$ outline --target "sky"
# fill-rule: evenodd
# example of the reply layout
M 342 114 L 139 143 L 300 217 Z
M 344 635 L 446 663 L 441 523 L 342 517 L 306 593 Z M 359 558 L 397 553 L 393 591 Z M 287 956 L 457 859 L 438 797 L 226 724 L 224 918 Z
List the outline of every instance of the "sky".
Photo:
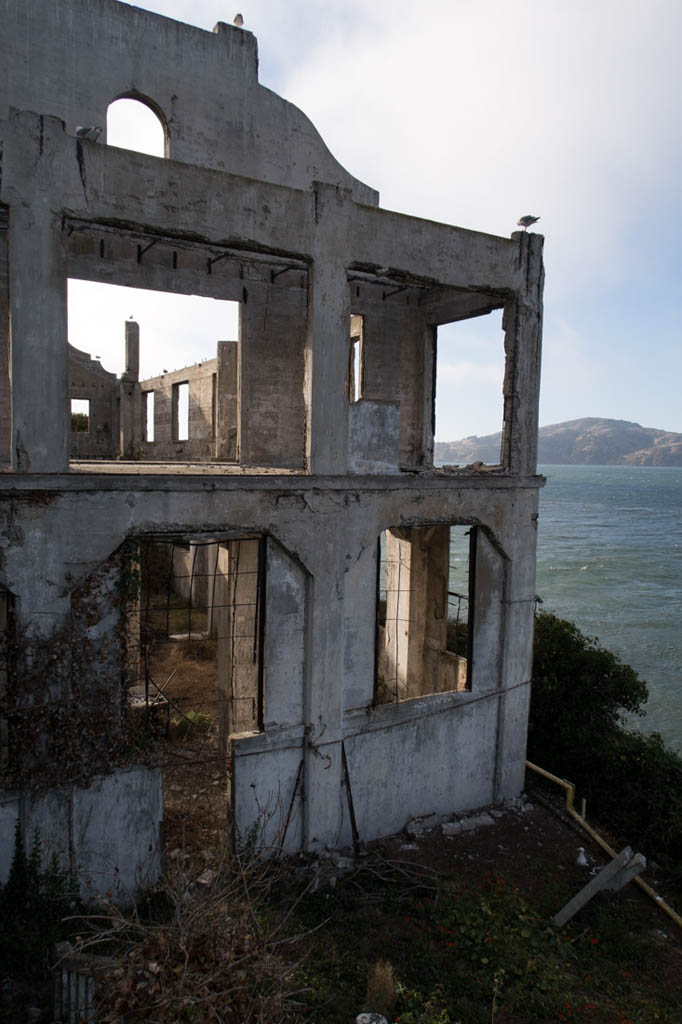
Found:
M 676 0 L 422 0 L 419 5 L 399 0 L 234 0 L 259 43 L 259 81 L 298 106 L 311 118 L 337 159 L 354 175 L 379 190 L 384 208 L 508 237 L 522 213 L 542 217 L 534 229 L 544 233 L 546 274 L 541 425 L 592 415 L 631 420 L 649 426 L 682 432 L 682 59 L 682 3 Z M 500 430 L 503 354 L 499 312 L 439 332 L 437 439 L 448 440 Z M 70 292 L 70 341 L 100 356 L 105 367 L 120 372 L 122 320 L 133 314 L 141 324 L 142 349 L 153 349 L 155 306 L 148 310 L 141 294 L 126 293 L 108 315 L 115 333 L 111 340 L 99 336 L 95 351 L 86 335 L 92 303 L 109 311 L 110 298 L 80 294 L 96 286 L 75 282 Z M 235 12 L 221 0 L 147 0 L 136 5 L 210 31 L 217 21 L 232 21 Z M 192 315 L 203 327 L 195 359 L 211 355 L 219 338 L 237 337 L 234 306 L 208 301 L 209 307 Z M 158 326 L 167 341 L 181 318 L 170 310 Z M 161 366 L 143 364 L 143 373 L 161 372 Z

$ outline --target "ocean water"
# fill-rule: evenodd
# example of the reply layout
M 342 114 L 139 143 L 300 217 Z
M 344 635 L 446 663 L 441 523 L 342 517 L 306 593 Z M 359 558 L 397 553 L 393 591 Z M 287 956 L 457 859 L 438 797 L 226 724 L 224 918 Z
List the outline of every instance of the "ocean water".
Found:
M 539 470 L 548 480 L 540 496 L 536 593 L 543 599 L 543 608 L 575 622 L 583 632 L 595 637 L 634 668 L 649 686 L 649 698 L 645 717 L 632 723 L 645 732 L 658 730 L 669 744 L 682 752 L 682 467 L 540 466 Z

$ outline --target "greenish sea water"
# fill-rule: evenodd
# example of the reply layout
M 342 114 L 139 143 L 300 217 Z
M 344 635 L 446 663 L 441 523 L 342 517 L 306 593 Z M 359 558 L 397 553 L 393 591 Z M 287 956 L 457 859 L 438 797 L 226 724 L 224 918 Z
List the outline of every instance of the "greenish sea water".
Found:
M 645 719 L 637 720 L 637 727 L 645 731 L 658 730 L 669 744 L 682 752 L 682 467 L 539 466 L 548 481 L 540 496 L 536 593 L 543 599 L 543 608 L 569 619 L 633 666 L 648 684 L 650 696 Z

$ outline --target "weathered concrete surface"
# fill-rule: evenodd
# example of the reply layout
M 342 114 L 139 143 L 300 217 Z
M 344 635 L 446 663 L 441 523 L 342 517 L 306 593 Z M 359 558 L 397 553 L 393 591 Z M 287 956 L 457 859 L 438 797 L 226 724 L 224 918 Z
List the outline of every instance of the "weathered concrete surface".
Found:
M 0 55 L 10 72 L 0 94 L 0 396 L 9 395 L 8 411 L 0 410 L 0 585 L 12 593 L 17 629 L 41 652 L 66 628 L 79 636 L 38 693 L 29 686 L 30 658 L 11 676 L 5 726 L 15 711 L 44 717 L 44 744 L 31 747 L 36 764 L 58 748 L 55 722 L 79 688 L 106 709 L 107 738 L 120 732 L 135 602 L 130 552 L 142 540 L 175 538 L 189 547 L 205 543 L 218 557 L 216 616 L 236 595 L 235 553 L 248 550 L 255 581 L 245 601 L 265 610 L 247 652 L 235 645 L 237 614 L 224 614 L 218 632 L 230 646 L 218 655 L 222 692 L 251 706 L 250 716 L 228 712 L 221 723 L 221 743 L 232 764 L 231 806 L 237 837 L 258 836 L 267 847 L 311 850 L 348 843 L 351 798 L 362 840 L 395 831 L 412 815 L 466 811 L 519 794 L 523 778 L 531 653 L 538 487 L 535 467 L 542 302 L 542 238 L 528 233 L 501 238 L 380 210 L 377 194 L 340 168 L 302 113 L 258 84 L 254 37 L 227 24 L 210 34 L 110 0 L 4 0 Z M 239 302 L 240 338 L 219 344 L 216 361 L 150 382 L 137 381 L 139 339 L 131 325 L 111 438 L 127 459 L 152 456 L 165 462 L 70 462 L 69 361 L 66 339 L 68 277 Z M 159 868 L 147 851 L 159 819 L 158 776 L 111 764 L 80 792 L 46 781 L 21 793 L 22 829 L 40 819 L 51 849 L 69 850 L 89 892 L 108 885 L 119 861 L 121 898 Z M 473 655 L 463 691 L 460 670 L 443 646 L 446 539 L 402 628 L 416 630 L 402 701 L 377 704 L 378 539 L 385 530 L 433 529 L 443 539 L 454 525 L 474 527 Z M 506 362 L 500 467 L 486 473 L 433 470 L 434 367 L 438 325 L 502 308 Z M 129 94 L 153 107 L 166 129 L 166 160 L 75 137 L 76 125 L 104 125 L 108 103 Z M 191 384 L 188 441 L 174 437 L 174 387 Z M 154 387 L 155 441 L 144 441 L 144 393 Z M 358 394 L 349 368 L 354 334 L 360 341 Z M 18 798 L 7 782 L 5 817 Z M 18 754 L 17 775 L 32 769 Z M 11 322 L 10 359 L 2 355 Z
M 144 100 L 160 118 L 167 134 L 168 155 L 171 159 L 307 189 L 315 178 L 353 189 L 358 202 L 378 202 L 377 193 L 348 174 L 331 155 L 312 123 L 293 105 L 257 83 L 257 41 L 250 32 L 219 22 L 212 33 L 112 0 L 61 0 L 57 6 L 49 0 L 2 0 L 4 38 L 23 43 L 5 48 L 8 89 L 0 93 L 0 117 L 5 117 L 8 104 L 61 118 L 71 134 L 78 125 L 106 126 L 106 108 L 115 99 L 127 96 Z M 30 62 L 25 60 L 24 39 L 30 42 Z
M 6 881 L 13 851 L 15 823 L 19 817 L 25 850 L 30 850 L 36 834 L 41 842 L 46 866 L 53 852 L 57 856 L 60 866 L 80 880 L 82 897 L 92 899 L 107 892 L 119 903 L 129 903 L 159 877 L 161 862 L 161 825 L 163 814 L 160 770 L 146 767 L 131 767 L 114 774 L 93 779 L 91 786 L 54 789 L 41 795 L 24 796 L 20 799 L 19 795 L 5 794 L 0 799 L 0 882 Z

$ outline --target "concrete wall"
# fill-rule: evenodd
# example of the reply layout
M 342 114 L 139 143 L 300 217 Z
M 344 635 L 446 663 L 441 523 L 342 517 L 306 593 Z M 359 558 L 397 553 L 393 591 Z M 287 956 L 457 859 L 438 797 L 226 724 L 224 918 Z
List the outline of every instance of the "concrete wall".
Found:
M 64 121 L 70 134 L 79 125 L 105 127 L 107 107 L 115 99 L 127 95 L 146 100 L 165 125 L 169 158 L 306 190 L 317 179 L 351 189 L 358 202 L 379 202 L 376 192 L 347 173 L 333 157 L 309 119 L 293 105 L 257 83 L 257 42 L 251 32 L 220 22 L 211 33 L 113 0 L 62 0 L 56 5 L 50 0 L 2 0 L 3 38 L 7 41 L 2 54 L 8 77 L 0 80 L 0 117 L 5 117 L 9 105 L 56 116 Z M 30 40 L 31 61 L 24 60 L 24 40 Z
M 115 459 L 119 453 L 120 415 L 120 386 L 116 375 L 105 370 L 98 361 L 87 353 L 68 345 L 68 376 L 69 380 L 68 395 L 69 399 L 89 400 L 89 422 L 87 432 L 70 430 L 70 458 L 75 459 Z
M 113 774 L 95 778 L 88 787 L 72 786 L 52 789 L 46 793 L 20 797 L 10 792 L 0 793 L 0 883 L 7 880 L 14 850 L 15 824 L 19 819 L 24 848 L 30 852 L 36 834 L 42 846 L 45 868 L 54 853 L 62 870 L 71 872 L 79 881 L 81 895 L 88 901 L 110 892 L 113 900 L 123 905 L 130 904 L 158 879 L 161 867 L 161 833 L 163 806 L 160 770 L 143 766 L 131 766 Z
M 94 492 L 87 475 L 71 474 L 40 512 L 40 529 L 52 537 L 49 584 L 40 579 L 44 553 L 30 540 L 35 527 L 35 476 L 14 492 L 12 528 L 23 541 L 4 547 L 4 582 L 16 595 L 20 616 L 48 617 L 61 588 L 82 587 L 110 549 L 131 534 L 146 535 L 162 519 L 168 529 L 191 536 L 200 520 L 211 524 L 206 539 L 249 522 L 254 530 L 279 540 L 268 554 L 265 680 L 265 732 L 232 740 L 234 797 L 239 829 L 257 824 L 254 815 L 271 801 L 288 806 L 299 763 L 304 760 L 300 836 L 306 848 L 336 843 L 343 824 L 340 743 L 345 738 L 353 782 L 380 772 L 394 773 L 393 787 L 370 787 L 375 801 L 364 812 L 363 838 L 384 834 L 395 827 L 395 807 L 415 808 L 428 788 L 454 812 L 480 800 L 500 800 L 517 793 L 523 774 L 524 716 L 530 682 L 530 643 L 533 611 L 536 484 L 487 475 L 461 480 L 456 488 L 441 474 L 422 479 L 386 477 L 367 491 L 358 491 L 351 479 L 291 477 L 285 491 L 276 478 L 258 477 L 248 488 L 229 476 L 174 480 L 169 476 L 111 477 Z M 474 673 L 471 692 L 433 694 L 374 709 L 374 618 L 377 536 L 389 524 L 415 525 L 430 522 L 479 522 L 505 566 L 493 614 L 500 636 L 496 657 Z M 434 718 L 435 735 L 443 740 L 455 730 L 459 738 L 457 772 L 445 782 L 442 758 L 455 756 L 426 741 L 414 722 Z M 422 781 L 414 799 L 409 786 L 416 773 Z M 414 750 L 408 771 L 404 749 Z M 405 743 L 391 738 L 405 732 Z
M 36 664 L 17 670 L 17 704 L 42 726 L 23 771 L 58 763 L 58 715 L 70 707 L 73 686 L 106 711 L 96 739 L 115 737 L 121 685 L 130 663 L 117 580 L 131 582 L 122 544 L 160 536 L 220 546 L 219 585 L 229 600 L 234 546 L 266 537 L 266 618 L 257 639 L 264 652 L 263 721 L 225 721 L 221 740 L 232 761 L 231 802 L 237 834 L 259 833 L 265 846 L 314 850 L 348 841 L 348 797 L 341 764 L 345 748 L 361 839 L 387 834 L 417 812 L 462 810 L 517 795 L 522 785 L 531 659 L 538 479 L 535 473 L 543 274 L 541 236 L 520 232 L 506 239 L 380 210 L 375 193 L 339 168 L 304 115 L 257 83 L 254 37 L 227 24 L 210 34 L 110 0 L 3 0 L 2 58 L 10 72 L 0 94 L 1 208 L 8 210 L 7 247 L 0 229 L 0 390 L 2 386 L 2 323 L 11 322 L 9 464 L 0 475 L 0 583 L 14 594 L 17 620 L 40 656 L 65 627 L 77 629 L 97 677 L 88 696 L 91 672 L 65 657 L 43 679 L 39 703 L 29 685 Z M 157 379 L 157 460 L 70 465 L 67 281 L 69 277 L 240 302 L 241 322 L 237 347 L 221 348 L 212 364 Z M 407 687 L 405 701 L 375 707 L 377 539 L 383 531 L 468 524 L 477 528 L 476 638 L 470 690 L 420 696 Z M 484 313 L 502 307 L 506 361 L 501 465 L 487 473 L 437 471 L 432 467 L 434 334 L 437 324 Z M 124 809 L 135 803 L 148 839 L 158 818 L 157 778 L 119 790 L 122 766 L 112 761 L 71 804 L 91 808 L 96 837 L 83 827 L 82 848 L 101 843 L 112 863 L 120 856 L 107 814 L 128 835 Z M 169 159 L 156 158 L 76 137 L 76 125 L 103 125 L 109 101 L 128 93 L 144 97 L 166 124 Z M 50 845 L 63 850 L 65 834 L 83 819 L 61 813 L 64 788 L 41 775 L 41 787 L 26 782 L 21 824 L 56 822 Z M 120 387 L 119 451 L 134 454 L 143 405 L 131 349 Z M 190 380 L 190 439 L 172 439 L 172 384 Z M 362 315 L 361 400 L 349 393 L 349 322 Z M 127 881 L 137 884 L 149 865 L 144 847 L 132 839 Z M 208 431 L 213 372 L 218 382 L 216 438 Z M 84 860 L 83 883 L 97 872 Z M 4 288 L 2 259 L 11 254 Z
M 10 376 L 9 289 L 8 242 L 8 209 L 0 204 L 0 468 L 10 465 L 11 407 Z
M 145 419 L 145 396 L 150 392 L 154 392 L 154 442 L 147 442 L 143 424 L 139 452 L 141 458 L 165 461 L 206 461 L 215 459 L 217 424 L 215 406 L 217 388 L 218 358 L 140 381 L 140 420 Z M 177 421 L 177 387 L 185 382 L 189 385 L 189 430 L 187 439 L 178 440 Z

